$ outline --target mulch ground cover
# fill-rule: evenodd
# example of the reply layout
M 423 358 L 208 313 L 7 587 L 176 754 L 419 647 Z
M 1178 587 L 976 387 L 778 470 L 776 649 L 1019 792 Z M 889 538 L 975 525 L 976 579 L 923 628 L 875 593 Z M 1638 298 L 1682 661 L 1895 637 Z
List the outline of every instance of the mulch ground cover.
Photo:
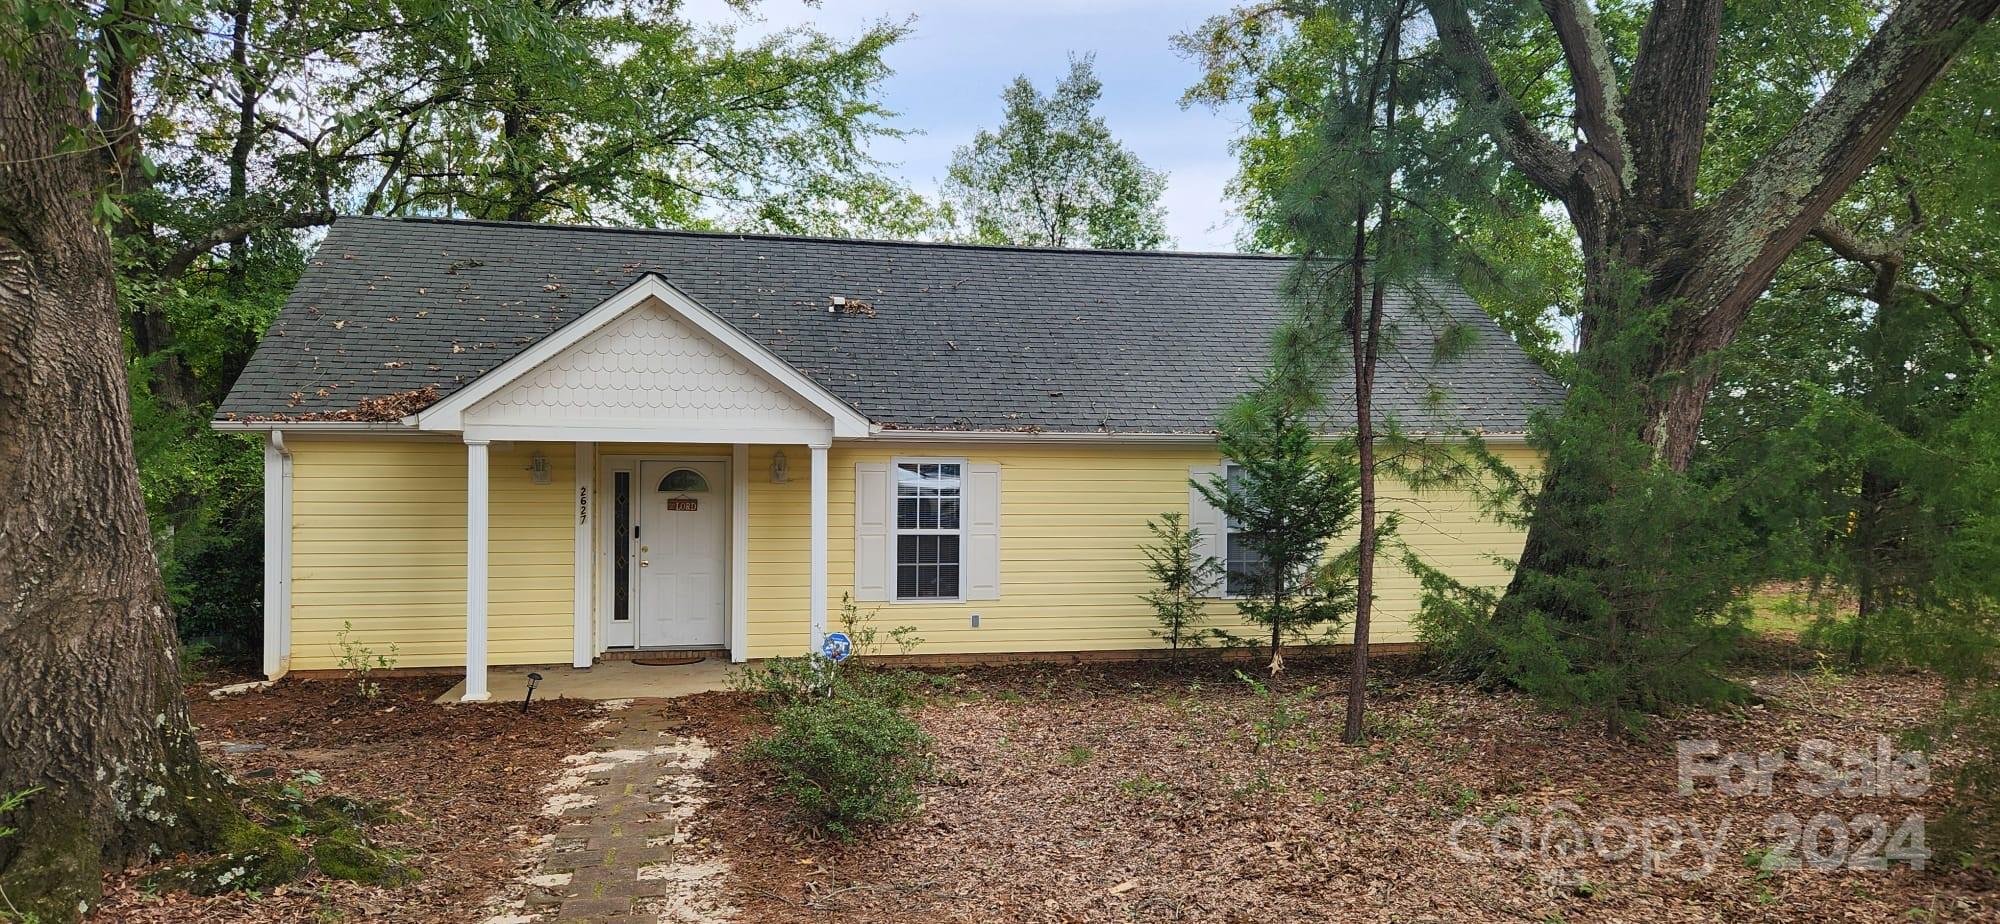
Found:
M 666 709 L 722 752 L 709 765 L 702 829 L 732 864 L 727 896 L 741 922 L 801 922 L 1400 921 L 1405 922 L 2000 921 L 2000 893 L 1989 876 L 1931 868 L 1761 870 L 1756 863 L 1788 834 L 1780 820 L 1883 818 L 1940 817 L 1944 786 L 1906 794 L 1806 795 L 1797 788 L 1814 777 L 1794 766 L 1774 771 L 1770 794 L 1729 795 L 1705 778 L 1686 796 L 1678 788 L 1676 741 L 1709 739 L 1725 752 L 1796 755 L 1809 739 L 1865 754 L 1927 718 L 1941 692 L 1923 675 L 1836 676 L 1780 645 L 1759 655 L 1749 680 L 1757 699 L 1737 710 L 1665 719 L 1645 739 L 1607 740 L 1594 724 L 1573 724 L 1521 697 L 1423 679 L 1406 660 L 1384 662 L 1367 747 L 1340 743 L 1342 663 L 1293 658 L 1274 698 L 1256 694 L 1224 664 L 1033 666 L 933 672 L 919 720 L 937 741 L 938 769 L 920 816 L 848 844 L 812 835 L 792 822 L 767 773 L 742 755 L 765 724 L 745 695 L 719 693 L 633 707 Z M 381 698 L 363 705 L 345 682 L 286 682 L 269 691 L 214 701 L 192 687 L 203 745 L 239 778 L 289 781 L 309 770 L 322 780 L 310 790 L 389 801 L 410 817 L 376 832 L 390 846 L 409 851 L 425 879 L 406 889 L 377 889 L 314 877 L 262 895 L 200 898 L 139 892 L 140 870 L 108 880 L 101 922 L 475 921 L 515 874 L 521 848 L 556 825 L 537 813 L 565 755 L 590 749 L 600 714 L 591 703 L 550 700 L 523 717 L 512 704 L 442 707 L 429 703 L 451 679 L 384 680 Z M 1700 829 L 1701 843 L 1670 852 L 1666 828 L 1654 830 L 1656 857 L 1560 850 L 1570 831 L 1619 832 L 1618 823 Z M 1867 837 L 1836 845 L 1825 826 L 1813 836 L 1823 855 L 1863 855 Z
M 1576 725 L 1525 700 L 1387 670 L 1373 704 L 1372 744 L 1359 748 L 1341 744 L 1343 664 L 1293 660 L 1284 685 L 1293 724 L 1267 748 L 1273 705 L 1218 665 L 1015 668 L 946 674 L 919 719 L 938 742 L 939 771 L 920 817 L 850 844 L 813 837 L 789 822 L 763 771 L 741 758 L 740 744 L 759 730 L 740 697 L 715 695 L 689 712 L 723 755 L 709 765 L 716 802 L 704 811 L 735 867 L 732 899 L 754 922 L 1407 921 L 2000 921 L 2000 895 L 1989 877 L 1888 863 L 1888 869 L 1767 871 L 1755 865 L 1788 836 L 1786 820 L 1838 819 L 1808 835 L 1823 860 L 1867 855 L 1866 815 L 1882 816 L 1891 830 L 1912 814 L 1940 817 L 1944 786 L 1915 795 L 1805 795 L 1797 787 L 1821 775 L 1794 767 L 1774 772 L 1771 794 L 1728 795 L 1704 778 L 1690 796 L 1679 793 L 1677 740 L 1712 739 L 1723 752 L 1797 755 L 1811 738 L 1865 754 L 1927 717 L 1941 692 L 1926 676 L 1842 676 L 1764 668 L 1749 678 L 1758 700 L 1730 714 L 1694 714 L 1662 722 L 1643 740 L 1608 741 L 1596 725 Z M 1673 852 L 1672 825 L 1702 838 Z M 1617 852 L 1647 836 L 1655 851 Z
M 518 849 L 558 823 L 536 813 L 546 795 L 540 792 L 561 770 L 561 757 L 584 750 L 598 737 L 590 722 L 602 716 L 593 703 L 573 700 L 538 701 L 524 716 L 516 703 L 439 706 L 430 702 L 455 682 L 447 677 L 382 679 L 378 697 L 364 701 L 349 682 L 287 680 L 268 690 L 211 700 L 206 691 L 236 678 L 218 674 L 188 688 L 203 750 L 243 783 L 291 784 L 311 797 L 339 794 L 386 803 L 406 817 L 374 829 L 370 835 L 387 847 L 407 852 L 424 877 L 414 885 L 396 889 L 364 886 L 314 875 L 268 892 L 202 898 L 179 893 L 149 894 L 139 884 L 153 866 L 106 879 L 106 900 L 92 920 L 126 922 L 373 922 L 477 922 L 485 905 L 512 875 Z

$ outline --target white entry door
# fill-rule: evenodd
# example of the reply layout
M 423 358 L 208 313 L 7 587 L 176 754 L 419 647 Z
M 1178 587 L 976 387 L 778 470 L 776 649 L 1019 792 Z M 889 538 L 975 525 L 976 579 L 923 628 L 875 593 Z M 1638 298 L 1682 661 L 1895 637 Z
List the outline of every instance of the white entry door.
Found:
M 727 644 L 728 622 L 729 478 L 725 462 L 655 460 L 642 463 L 634 500 L 638 510 L 639 534 L 636 538 L 638 597 L 638 647 L 720 647 Z

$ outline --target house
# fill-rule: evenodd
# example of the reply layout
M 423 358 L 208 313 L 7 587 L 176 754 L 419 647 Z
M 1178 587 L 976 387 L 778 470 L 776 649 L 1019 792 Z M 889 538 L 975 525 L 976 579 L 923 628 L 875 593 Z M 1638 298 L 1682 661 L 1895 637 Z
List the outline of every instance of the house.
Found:
M 342 639 L 382 652 L 394 645 L 401 667 L 465 667 L 467 699 L 485 698 L 489 664 L 590 664 L 625 650 L 722 648 L 736 661 L 813 651 L 845 597 L 886 627 L 914 625 L 924 654 L 1127 653 L 1156 647 L 1139 547 L 1162 511 L 1191 512 L 1219 559 L 1231 552 L 1226 523 L 1189 489 L 1189 477 L 1222 472 L 1213 422 L 1265 365 L 1289 260 L 1259 255 L 1106 252 L 815 239 L 440 220 L 345 218 L 335 224 L 213 424 L 265 435 L 266 519 L 265 673 L 336 668 Z M 1377 405 L 1408 431 L 1476 432 L 1517 464 L 1534 465 L 1521 437 L 1531 412 L 1560 400 L 1560 388 L 1457 288 L 1439 286 L 1392 300 L 1398 352 L 1383 361 Z M 1481 518 L 1468 497 L 1384 490 L 1413 548 L 1464 581 L 1498 583 L 1522 536 Z M 1410 641 L 1415 583 L 1392 568 L 1382 577 L 1375 640 Z M 1469 345 L 1439 359 L 1434 343 L 1470 332 Z M 1232 623 L 1235 607 L 1218 599 L 1215 618 Z

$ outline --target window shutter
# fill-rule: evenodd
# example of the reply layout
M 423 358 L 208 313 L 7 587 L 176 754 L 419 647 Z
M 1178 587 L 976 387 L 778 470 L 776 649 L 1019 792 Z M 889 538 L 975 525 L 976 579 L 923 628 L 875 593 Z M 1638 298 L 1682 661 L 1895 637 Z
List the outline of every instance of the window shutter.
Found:
M 1220 561 L 1225 561 L 1226 543 L 1226 519 L 1219 508 L 1215 507 L 1193 484 L 1198 483 L 1208 485 L 1224 477 L 1225 469 L 1222 465 L 1190 466 L 1189 503 L 1189 525 L 1201 533 L 1201 541 L 1196 553 Z
M 886 601 L 890 599 L 890 524 L 891 498 L 888 466 L 883 463 L 857 463 L 856 468 L 854 521 L 855 526 L 854 597 L 857 601 Z
M 1000 468 L 997 463 L 967 465 L 965 520 L 965 552 L 962 564 L 964 580 L 964 597 L 969 600 L 998 599 L 1000 595 L 999 535 L 1000 501 Z

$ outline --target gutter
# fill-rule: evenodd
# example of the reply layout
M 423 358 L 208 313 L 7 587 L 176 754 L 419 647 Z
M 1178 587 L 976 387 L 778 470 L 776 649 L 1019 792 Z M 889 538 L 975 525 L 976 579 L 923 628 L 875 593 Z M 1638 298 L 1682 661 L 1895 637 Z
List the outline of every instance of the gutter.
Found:
M 958 442 L 1040 444 L 1045 443 L 1100 444 L 1211 445 L 1218 439 L 1215 434 L 1178 433 L 1058 432 L 889 429 L 877 425 L 872 427 L 869 439 L 893 442 Z M 1489 433 L 1479 435 L 1488 445 L 1524 445 L 1527 441 L 1526 433 Z M 1462 441 L 1463 435 L 1455 433 L 1413 434 L 1413 436 Z
M 211 420 L 209 424 L 212 430 L 223 432 L 267 432 L 276 433 L 282 430 L 292 430 L 296 432 L 409 432 L 413 430 L 413 417 L 397 421 L 287 421 L 281 420 L 261 421 Z

